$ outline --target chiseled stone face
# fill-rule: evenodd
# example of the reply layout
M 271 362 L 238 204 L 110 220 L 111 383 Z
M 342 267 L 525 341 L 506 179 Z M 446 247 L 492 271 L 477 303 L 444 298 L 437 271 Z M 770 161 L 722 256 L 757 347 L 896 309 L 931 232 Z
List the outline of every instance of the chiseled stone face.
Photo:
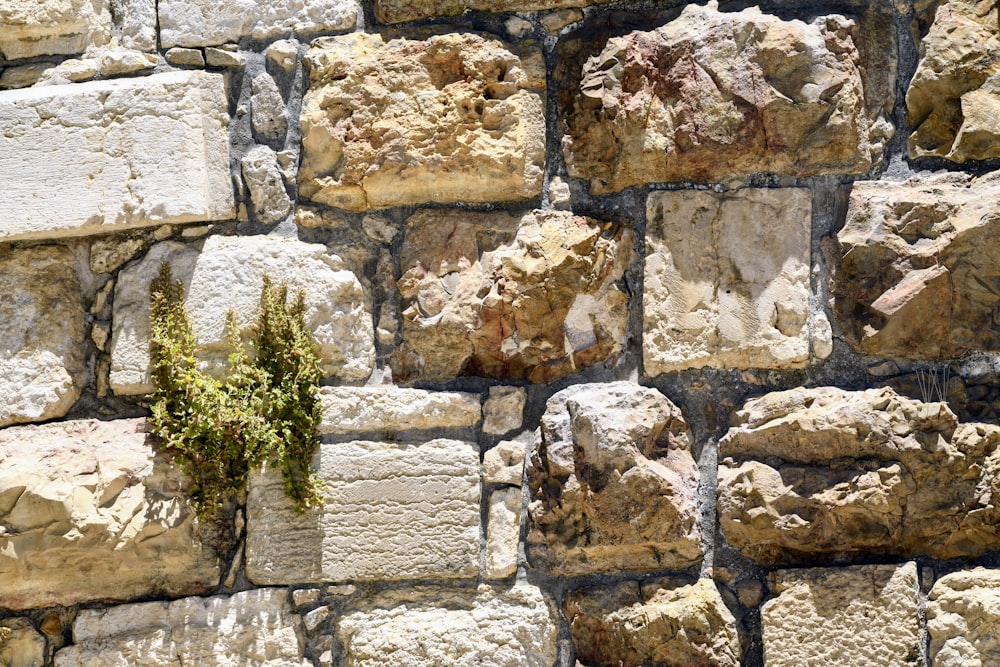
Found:
M 912 178 L 905 182 L 874 181 L 854 183 L 845 225 L 838 235 L 840 259 L 833 282 L 835 310 L 846 338 L 863 354 L 916 359 L 934 359 L 960 356 L 971 350 L 1000 351 L 1000 224 L 997 201 L 1000 196 L 1000 171 L 976 178 L 954 173 Z
M 773 573 L 770 589 L 777 596 L 761 605 L 761 616 L 765 664 L 769 667 L 801 667 L 805 665 L 836 665 L 846 667 L 910 667 L 923 663 L 919 624 L 919 600 L 916 563 L 911 562 L 901 565 L 866 565 L 853 567 L 780 570 Z
M 602 3 L 610 0 L 420 0 L 416 1 L 398 0 L 375 0 L 375 13 L 378 20 L 385 23 L 398 23 L 426 18 L 459 15 L 467 11 L 508 12 L 520 12 L 556 9 L 570 7 L 580 7 Z
M 737 423 L 719 443 L 718 512 L 721 528 L 729 543 L 765 565 L 812 561 L 818 556 L 848 558 L 874 554 L 950 558 L 974 558 L 1000 547 L 998 498 L 1000 494 L 1000 426 L 959 422 L 945 403 L 926 403 L 902 397 L 887 388 L 853 392 L 831 387 L 773 392 L 750 401 L 736 415 Z
M 927 624 L 930 637 L 930 655 L 933 667 L 965 667 L 969 665 L 979 665 L 983 667 L 1000 663 L 1000 636 L 996 633 L 1000 623 L 1000 571 L 978 567 L 971 570 L 954 572 L 941 577 L 931 589 L 927 605 Z
M 417 445 L 358 441 L 322 445 L 313 465 L 325 486 L 323 507 L 299 515 L 285 493 L 280 473 L 272 470 L 251 476 L 247 508 L 248 532 L 246 554 L 248 579 L 261 586 L 324 581 L 476 578 L 479 571 L 480 516 L 480 483 L 478 447 L 471 443 L 439 439 Z
M 110 36 L 111 28 L 111 15 L 107 0 L 4 0 L 0 5 L 0 56 L 9 60 L 54 54 L 66 55 L 80 53 L 92 46 L 105 44 Z
M 313 201 L 354 211 L 420 203 L 484 202 L 522 200 L 537 196 L 541 192 L 545 144 L 544 101 L 544 73 L 538 69 L 541 60 L 521 58 L 496 38 L 468 33 L 439 35 L 423 40 L 394 39 L 385 43 L 379 35 L 359 33 L 316 40 L 305 58 L 310 75 L 301 116 L 303 156 L 299 175 L 300 193 Z
M 589 181 L 592 193 L 601 194 L 648 183 L 693 180 L 719 183 L 740 175 L 768 172 L 805 176 L 836 173 L 864 173 L 879 160 L 885 143 L 892 133 L 891 115 L 895 66 L 894 55 L 886 55 L 893 38 L 889 28 L 880 33 L 883 62 L 862 63 L 859 52 L 863 36 L 855 22 L 839 15 L 820 16 L 811 23 L 781 20 L 754 7 L 738 12 L 719 12 L 716 3 L 686 6 L 678 18 L 655 30 L 611 37 L 601 51 L 583 61 L 582 72 L 569 74 L 563 149 L 570 175 Z
M 643 334 L 644 370 L 649 375 L 690 368 L 791 368 L 804 366 L 809 359 L 810 333 L 809 309 L 811 194 L 805 189 L 744 189 L 726 193 L 693 190 L 653 192 L 648 197 L 643 306 L 644 323 Z
M 319 435 L 339 435 L 364 434 L 368 437 L 411 431 L 465 430 L 475 428 L 482 416 L 478 395 L 454 391 L 429 391 L 391 385 L 381 385 L 370 387 L 320 387 L 319 399 L 323 409 L 323 420 L 319 427 Z

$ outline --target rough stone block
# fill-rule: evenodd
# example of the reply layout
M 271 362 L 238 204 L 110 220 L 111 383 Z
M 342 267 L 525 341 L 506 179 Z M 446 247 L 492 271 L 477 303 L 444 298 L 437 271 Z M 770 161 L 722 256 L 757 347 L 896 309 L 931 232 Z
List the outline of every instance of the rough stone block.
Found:
M 54 54 L 64 55 L 81 53 L 90 47 L 106 43 L 110 37 L 111 27 L 111 16 L 107 0 L 5 0 L 0 6 L 0 56 L 9 60 Z
M 320 581 L 474 578 L 478 575 L 480 530 L 480 489 L 478 448 L 473 444 L 441 439 L 418 445 L 358 441 L 339 444 L 322 444 L 313 468 L 325 484 L 323 507 L 298 515 L 285 494 L 281 476 L 274 470 L 252 476 L 248 500 L 247 577 L 257 585 L 279 585 Z
M 41 667 L 45 664 L 46 654 L 46 642 L 44 636 L 37 632 L 29 619 L 21 617 L 0 620 L 0 665 L 7 667 Z
M 4 183 L 4 204 L 0 209 L 0 241 L 102 233 L 127 228 L 230 218 L 234 215 L 233 194 L 229 170 L 228 109 L 221 75 L 196 71 L 162 73 L 144 77 L 31 88 L 0 93 L 0 182 Z
M 517 569 L 523 499 L 523 490 L 518 487 L 510 487 L 495 491 L 490 495 L 488 515 L 484 576 L 489 579 L 500 579 L 513 575 Z
M 323 412 L 323 418 L 318 430 L 320 435 L 341 435 L 364 434 L 370 437 L 376 434 L 391 434 L 409 431 L 424 431 L 446 429 L 462 430 L 474 428 L 481 420 L 480 396 L 469 393 L 429 391 L 388 385 L 360 387 L 322 387 L 319 394 Z
M 945 575 L 936 582 L 930 592 L 927 607 L 927 624 L 930 637 L 930 655 L 933 667 L 965 667 L 971 665 L 985 666 L 1000 664 L 1000 635 L 996 632 L 1000 624 L 1000 572 L 979 567 L 972 570 L 955 572 Z
M 521 427 L 523 420 L 523 414 L 527 396 L 527 392 L 524 387 L 502 386 L 494 386 L 489 388 L 489 394 L 483 406 L 484 421 L 483 426 L 484 432 L 493 435 L 503 435 Z
M 528 432 L 514 440 L 502 441 L 485 453 L 483 464 L 483 477 L 485 483 L 504 484 L 522 486 L 522 481 L 527 447 L 531 442 L 532 433 Z
M 467 11 L 504 12 L 522 12 L 555 9 L 567 7 L 580 7 L 602 3 L 610 0 L 420 0 L 416 1 L 394 0 L 375 0 L 374 4 L 376 17 L 379 21 L 387 23 L 399 23 L 427 18 L 460 15 Z

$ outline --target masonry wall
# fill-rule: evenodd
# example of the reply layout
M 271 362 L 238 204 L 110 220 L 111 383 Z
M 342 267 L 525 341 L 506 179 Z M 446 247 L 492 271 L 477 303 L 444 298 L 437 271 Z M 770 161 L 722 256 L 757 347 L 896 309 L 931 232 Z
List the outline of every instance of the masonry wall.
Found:
M 584 665 L 959 665 L 1000 663 L 1000 426 L 1000 245 L 996 167 L 1000 152 L 1000 18 L 992 2 L 591 3 L 575 0 L 229 0 L 9 0 L 0 7 L 0 666 L 143 665 Z M 284 495 L 280 475 L 265 467 L 217 521 L 197 520 L 180 467 L 147 431 L 149 283 L 166 261 L 183 282 L 203 368 L 226 373 L 226 313 L 248 328 L 265 274 L 307 292 L 306 313 L 323 369 L 321 446 L 312 466 L 325 482 L 324 505 L 299 516 Z

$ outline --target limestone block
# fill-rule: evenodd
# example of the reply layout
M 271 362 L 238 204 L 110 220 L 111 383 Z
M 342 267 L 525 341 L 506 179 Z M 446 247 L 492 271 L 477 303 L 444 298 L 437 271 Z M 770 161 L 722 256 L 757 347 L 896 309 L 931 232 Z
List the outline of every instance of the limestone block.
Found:
M 645 373 L 652 375 L 689 368 L 792 368 L 805 366 L 809 353 L 809 332 L 811 194 L 807 189 L 744 189 L 722 194 L 700 190 L 651 192 L 647 200 L 646 255 L 643 298 L 643 345 Z
M 310 667 L 313 663 L 304 656 L 304 647 L 298 633 L 299 617 L 290 611 L 284 589 L 258 589 L 237 593 L 229 597 L 185 598 L 171 602 L 148 602 L 80 612 L 73 626 L 74 645 L 56 652 L 55 667 L 82 667 L 94 665 L 105 667 L 173 667 L 179 665 L 195 665 L 209 667 L 236 665 L 251 667 Z
M 568 576 L 605 572 L 681 569 L 701 561 L 697 500 L 698 473 L 690 451 L 691 435 L 679 409 L 656 390 L 624 382 L 574 385 L 551 396 L 541 422 L 541 436 L 527 462 L 527 478 L 531 496 L 527 545 L 529 562 L 557 575 Z
M 500 579 L 513 575 L 517 569 L 523 499 L 523 490 L 518 487 L 508 487 L 490 493 L 487 529 L 486 554 L 484 576 L 489 579 Z
M 251 477 L 247 508 L 247 577 L 257 585 L 279 585 L 320 581 L 474 578 L 478 575 L 480 530 L 480 493 L 478 448 L 474 444 L 440 439 L 417 445 L 358 441 L 322 445 L 313 467 L 325 485 L 323 506 L 299 516 L 286 496 L 279 472 L 267 471 Z
M 43 667 L 45 663 L 46 647 L 46 640 L 40 633 L 36 631 L 28 618 L 15 617 L 0 621 L 0 664 L 4 667 Z
M 502 441 L 485 453 L 483 464 L 483 477 L 485 483 L 504 484 L 521 486 L 527 445 L 519 436 L 519 439 Z M 531 436 L 530 432 L 524 435 Z
M 86 365 L 84 357 L 85 317 L 80 284 L 72 251 L 62 246 L 39 246 L 5 252 L 0 258 L 0 344 L 0 427 L 18 423 L 46 420 L 64 416 L 77 399 L 85 382 Z
M 933 667 L 964 667 L 970 665 L 988 666 L 1000 663 L 1000 635 L 996 632 L 1000 624 L 1000 571 L 978 567 L 972 570 L 954 572 L 941 577 L 931 589 L 927 606 L 927 624 L 930 637 L 930 655 Z
M 720 12 L 715 1 L 704 5 L 688 4 L 678 18 L 650 32 L 637 31 L 608 39 L 600 54 L 580 54 L 572 61 L 585 63 L 566 79 L 563 150 L 570 176 L 587 180 L 594 195 L 650 183 L 689 180 L 715 182 L 760 172 L 805 176 L 836 173 L 864 173 L 877 163 L 894 128 L 890 122 L 896 69 L 892 21 L 863 26 L 839 14 L 820 16 L 807 24 L 797 20 L 786 21 L 753 7 L 737 12 Z M 862 58 L 866 39 L 877 39 L 876 59 Z
M 899 396 L 890 388 L 850 391 L 829 387 L 774 392 L 750 401 L 736 415 L 736 424 L 719 443 L 718 511 L 721 528 L 729 543 L 763 564 L 801 561 L 819 556 L 848 558 L 872 554 L 972 559 L 1000 547 L 998 499 L 1000 495 L 1000 426 L 959 422 L 945 403 L 924 403 Z
M 0 56 L 8 60 L 12 60 L 52 54 L 64 55 L 81 53 L 90 47 L 106 43 L 110 37 L 111 27 L 111 16 L 107 0 L 5 0 L 0 6 Z
M 472 429 L 479 423 L 481 415 L 479 395 L 469 393 L 432 391 L 384 385 L 360 387 L 322 387 L 319 394 L 324 416 L 319 427 L 319 435 L 388 434 L 410 431 L 424 431 L 444 429 Z
M 140 418 L 105 422 L 86 420 L 11 427 L 0 431 L 0 527 L 0 608 L 23 609 L 101 600 L 120 600 L 153 595 L 181 595 L 204 592 L 217 586 L 220 574 L 211 526 L 197 526 L 193 509 L 186 497 L 187 479 L 165 454 L 156 452 L 148 441 Z
M 293 204 L 287 193 L 278 164 L 276 153 L 267 146 L 256 146 L 241 159 L 241 167 L 243 178 L 249 190 L 255 216 L 261 224 L 271 224 L 282 220 L 291 212 Z
M 468 11 L 501 12 L 519 12 L 554 9 L 565 7 L 581 7 L 603 3 L 610 0 L 419 0 L 415 2 L 402 0 L 375 0 L 375 13 L 378 20 L 385 23 L 398 23 L 432 17 L 456 16 Z
M 455 590 L 425 587 L 384 592 L 369 600 L 362 600 L 349 606 L 337 624 L 336 637 L 344 646 L 345 664 L 351 667 L 382 667 L 389 664 L 405 667 L 477 667 L 481 665 L 500 665 L 512 667 L 551 667 L 556 661 L 558 624 L 554 610 L 538 588 L 526 583 L 518 583 L 508 589 L 483 585 L 475 589 Z
M 484 420 L 483 427 L 484 432 L 493 435 L 503 435 L 521 427 L 523 420 L 523 413 L 528 392 L 522 387 L 504 386 L 492 386 L 483 407 Z
M 108 232 L 127 228 L 230 218 L 234 215 L 232 187 L 229 172 L 228 109 L 221 75 L 186 70 L 143 77 L 41 87 L 0 93 L 0 182 L 4 182 L 4 206 L 0 208 L 0 240 L 34 239 Z
M 359 9 L 356 0 L 270 0 L 264 3 L 253 0 L 230 0 L 224 3 L 213 0 L 158 0 L 158 11 L 161 43 L 163 47 L 182 46 L 188 47 L 213 46 L 229 42 L 237 42 L 242 36 L 260 40 L 290 33 L 312 33 L 324 31 L 347 30 L 355 26 Z
M 924 359 L 958 357 L 971 350 L 1000 351 L 1000 329 L 997 325 L 1000 308 L 1000 226 L 996 202 L 1000 194 L 1000 171 L 977 177 L 954 173 L 917 177 L 905 182 L 874 181 L 854 183 L 846 221 L 838 235 L 839 261 L 832 290 L 835 297 L 834 309 L 846 338 L 862 353 L 881 356 Z
M 1000 124 L 997 120 L 1000 115 L 1000 29 L 995 5 L 987 0 L 949 0 L 938 4 L 934 21 L 920 45 L 921 58 L 906 94 L 908 122 L 914 129 L 908 140 L 910 157 L 942 157 L 959 163 L 1000 157 Z
M 916 564 L 911 562 L 901 565 L 867 565 L 852 567 L 777 571 L 772 574 L 771 592 L 777 596 L 761 605 L 761 617 L 765 665 L 769 667 L 826 667 L 833 664 L 844 667 L 909 667 L 923 663 L 919 624 L 919 602 Z
M 568 594 L 563 610 L 569 623 L 578 663 L 590 667 L 644 667 L 648 665 L 699 665 L 723 667 L 740 667 L 741 646 L 735 618 L 726 606 L 713 580 L 702 578 L 692 585 L 648 590 L 632 580 L 611 586 L 579 590 Z
M 204 241 L 202 250 L 170 241 L 154 245 L 141 261 L 123 270 L 116 288 L 113 313 L 114 331 L 111 346 L 111 386 L 118 395 L 145 394 L 154 390 L 148 373 L 149 285 L 158 273 L 162 262 L 170 262 L 174 277 L 183 281 L 187 290 L 185 304 L 198 344 L 198 359 L 207 371 L 220 375 L 226 371 L 229 349 L 225 334 L 226 313 L 234 310 L 239 328 L 246 333 L 256 316 L 265 272 L 276 283 L 287 282 L 291 295 L 303 288 L 306 292 L 305 320 L 316 341 L 322 370 L 326 376 L 356 381 L 369 377 L 374 361 L 374 336 L 368 299 L 358 279 L 337 256 L 329 254 L 325 246 L 276 237 L 233 237 L 213 236 Z
M 156 0 L 111 0 L 111 5 L 116 21 L 121 29 L 120 42 L 123 47 L 146 51 L 155 51 L 157 46 L 156 42 L 157 34 L 157 21 Z
M 633 243 L 632 232 L 623 227 L 560 211 L 531 211 L 519 217 L 504 213 L 476 213 L 453 210 L 421 210 L 408 219 L 400 262 L 402 274 L 398 282 L 402 314 L 404 347 L 415 359 L 407 360 L 398 354 L 393 365 L 394 378 L 444 380 L 467 374 L 498 378 L 523 378 L 535 382 L 548 382 L 599 363 L 614 363 L 623 351 L 627 337 L 628 298 L 618 284 L 628 265 Z
M 544 83 L 526 62 L 496 38 L 466 32 L 434 36 L 423 41 L 396 39 L 386 42 L 377 34 L 356 33 L 316 40 L 305 57 L 310 81 L 301 113 L 303 157 L 299 173 L 301 194 L 316 202 L 356 211 L 421 203 L 484 202 L 522 200 L 537 196 L 541 190 L 545 148 Z
M 254 133 L 264 141 L 272 140 L 281 142 L 284 138 L 287 130 L 287 121 L 284 101 L 276 82 L 269 74 L 263 72 L 253 77 L 251 84 L 251 120 Z

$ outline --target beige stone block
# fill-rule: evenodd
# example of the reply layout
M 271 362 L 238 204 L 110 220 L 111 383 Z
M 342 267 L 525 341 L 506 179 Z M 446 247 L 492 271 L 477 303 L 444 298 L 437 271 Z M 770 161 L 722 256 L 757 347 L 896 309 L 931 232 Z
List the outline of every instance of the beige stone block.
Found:
M 523 500 L 523 490 L 518 487 L 510 487 L 495 491 L 490 494 L 488 517 L 484 576 L 488 579 L 501 579 L 513 575 L 517 570 Z
M 93 46 L 106 43 L 111 35 L 111 15 L 107 0 L 5 0 L 0 7 L 0 56 L 10 60 L 53 54 L 66 55 L 80 53 Z
M 531 440 L 533 434 L 528 433 L 513 440 L 502 441 L 485 453 L 483 464 L 483 475 L 485 483 L 504 484 L 521 486 L 522 482 L 525 458 L 528 444 L 533 444 Z
M 444 429 L 463 430 L 475 428 L 481 419 L 480 397 L 472 393 L 431 391 L 385 385 L 360 387 L 322 387 L 319 394 L 324 416 L 319 427 L 319 435 L 388 434 L 411 431 L 426 431 Z
M 974 569 L 950 573 L 937 580 L 930 592 L 927 604 L 927 625 L 930 636 L 930 655 L 932 667 L 965 667 L 973 664 L 983 667 L 1000 663 L 1000 635 L 996 632 L 1000 624 L 1000 571 L 978 567 Z
M 387 23 L 397 23 L 433 17 L 453 16 L 460 15 L 467 11 L 504 12 L 522 12 L 554 9 L 568 7 L 581 7 L 600 4 L 609 0 L 420 0 L 408 2 L 401 0 L 375 0 L 375 11 L 377 20 Z
M 493 435 L 503 435 L 520 428 L 523 421 L 523 413 L 528 392 L 522 387 L 504 386 L 492 386 L 483 407 L 484 422 L 483 427 L 484 432 Z
M 34 629 L 30 619 L 21 617 L 14 617 L 0 621 L 0 663 L 6 667 L 41 667 L 45 664 L 46 652 L 46 642 L 44 637 Z

